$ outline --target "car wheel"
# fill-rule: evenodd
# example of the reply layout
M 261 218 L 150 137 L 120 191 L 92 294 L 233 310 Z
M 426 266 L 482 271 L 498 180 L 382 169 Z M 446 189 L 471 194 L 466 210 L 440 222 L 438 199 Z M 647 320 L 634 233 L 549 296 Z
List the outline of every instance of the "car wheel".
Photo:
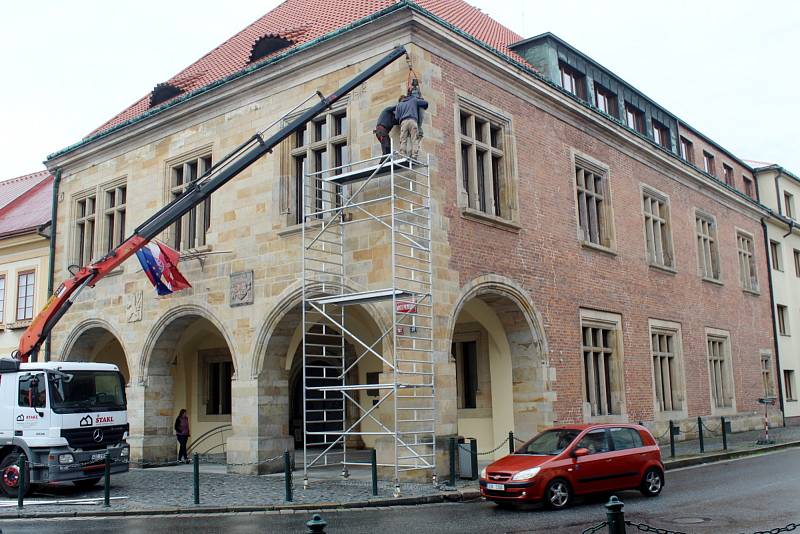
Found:
M 640 490 L 645 497 L 657 497 L 661 492 L 664 485 L 664 477 L 661 471 L 656 468 L 650 468 L 645 473 L 642 480 Z
M 20 488 L 21 474 L 18 464 L 20 456 L 20 452 L 13 452 L 5 457 L 0 464 L 0 487 L 5 494 L 9 497 L 14 498 L 18 496 L 20 489 L 25 495 L 30 487 L 30 470 L 26 467 L 25 479 L 25 483 L 24 487 Z
M 75 486 L 82 489 L 88 489 L 94 487 L 101 479 L 101 477 L 92 478 L 72 481 Z
M 554 479 L 547 484 L 544 495 L 544 502 L 547 507 L 553 509 L 564 509 L 569 505 L 572 499 L 572 491 L 568 483 L 562 479 Z

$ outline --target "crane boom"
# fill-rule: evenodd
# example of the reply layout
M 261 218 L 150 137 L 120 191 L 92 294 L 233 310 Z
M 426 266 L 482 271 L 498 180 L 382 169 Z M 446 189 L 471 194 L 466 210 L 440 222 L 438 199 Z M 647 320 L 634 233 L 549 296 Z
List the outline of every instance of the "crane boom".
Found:
M 79 269 L 74 275 L 59 286 L 22 336 L 14 356 L 25 362 L 34 355 L 60 319 L 69 309 L 82 289 L 88 286 L 92 287 L 155 237 L 226 183 L 242 172 L 284 140 L 337 101 L 406 53 L 403 47 L 397 48 L 311 107 L 267 139 L 258 133 L 197 179 L 184 193 L 167 204 L 135 229 L 133 234 L 117 247 L 98 260 Z

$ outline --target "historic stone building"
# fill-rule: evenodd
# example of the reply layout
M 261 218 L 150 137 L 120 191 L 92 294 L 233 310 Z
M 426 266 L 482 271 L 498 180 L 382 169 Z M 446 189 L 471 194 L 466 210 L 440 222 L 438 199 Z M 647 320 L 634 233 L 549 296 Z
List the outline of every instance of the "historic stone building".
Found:
M 447 1 L 288 0 L 78 143 L 49 157 L 48 168 L 60 176 L 55 280 L 68 276 L 68 266 L 98 258 L 212 164 L 259 130 L 274 122 L 316 90 L 328 93 L 399 44 L 407 48 L 430 106 L 424 115 L 422 153 L 431 157 L 436 436 L 475 436 L 481 450 L 494 448 L 512 430 L 524 436 L 555 422 L 641 420 L 661 432 L 668 421 L 715 415 L 731 416 L 737 429 L 757 424 L 763 387 L 762 358 L 773 346 L 761 218 L 767 211 L 747 195 L 746 166 L 734 167 L 735 182 L 727 184 L 681 151 L 683 140 L 713 151 L 733 167 L 738 161 L 622 80 L 551 35 L 526 41 L 464 2 Z M 172 422 L 180 407 L 190 410 L 193 439 L 207 435 L 202 451 L 224 452 L 232 465 L 264 460 L 301 441 L 298 387 L 301 301 L 298 173 L 362 160 L 380 152 L 372 131 L 379 112 L 405 92 L 408 68 L 398 60 L 223 188 L 162 236 L 163 241 L 185 253 L 181 268 L 194 288 L 158 299 L 134 260 L 82 296 L 55 331 L 53 358 L 110 360 L 126 367 L 133 457 L 152 459 L 174 456 Z M 377 243 L 365 235 L 352 258 L 362 275 L 352 284 L 367 287 L 385 268 Z M 385 327 L 386 309 L 377 304 L 350 311 L 359 337 L 376 340 Z M 366 381 L 381 368 L 358 368 Z

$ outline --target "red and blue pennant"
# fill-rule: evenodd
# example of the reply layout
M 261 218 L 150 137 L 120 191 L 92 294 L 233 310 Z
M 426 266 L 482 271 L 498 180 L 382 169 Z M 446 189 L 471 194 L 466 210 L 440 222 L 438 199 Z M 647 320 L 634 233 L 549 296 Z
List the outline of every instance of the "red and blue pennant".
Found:
M 159 296 L 169 295 L 173 292 L 192 287 L 179 271 L 177 266 L 180 256 L 178 252 L 161 243 L 155 242 L 150 242 L 135 253 L 146 275 L 155 288 Z

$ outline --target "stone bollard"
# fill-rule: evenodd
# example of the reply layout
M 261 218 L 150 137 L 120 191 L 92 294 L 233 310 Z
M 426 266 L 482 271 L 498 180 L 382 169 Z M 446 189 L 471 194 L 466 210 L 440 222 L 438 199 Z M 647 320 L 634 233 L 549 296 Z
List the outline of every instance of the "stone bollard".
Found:
M 608 534 L 625 534 L 626 532 L 623 509 L 624 505 L 615 495 L 612 495 L 605 506 L 607 509 L 607 516 Z
M 320 533 L 324 534 L 327 523 L 319 514 L 314 514 L 311 519 L 306 524 L 307 530 L 307 534 Z

